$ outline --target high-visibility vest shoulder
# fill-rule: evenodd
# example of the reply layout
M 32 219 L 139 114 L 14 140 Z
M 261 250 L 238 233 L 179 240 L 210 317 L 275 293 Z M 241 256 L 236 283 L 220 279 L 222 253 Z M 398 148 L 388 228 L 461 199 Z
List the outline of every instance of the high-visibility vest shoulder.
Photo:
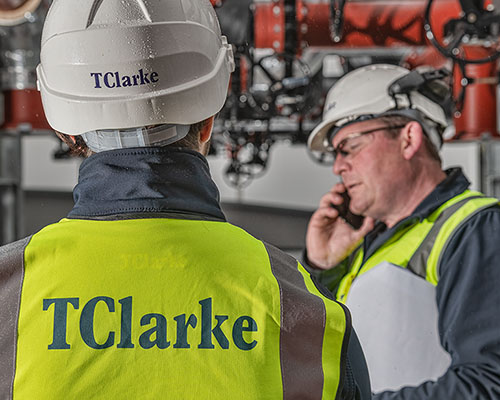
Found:
M 355 278 L 385 261 L 410 270 L 436 286 L 439 280 L 439 269 L 441 258 L 448 243 L 458 229 L 479 211 L 499 203 L 497 199 L 487 197 L 476 191 L 467 190 L 446 202 L 424 219 L 402 227 L 396 231 L 392 237 L 388 240 L 367 259 L 363 261 L 364 255 L 362 246 L 352 255 L 353 259 L 349 271 L 340 282 L 337 292 L 337 300 L 345 301 L 352 283 Z
M 66 219 L 45 228 L 31 238 L 24 251 L 24 275 L 19 283 L 19 304 L 17 312 L 17 332 L 12 340 L 15 348 L 15 361 L 10 368 L 12 377 L 0 384 L 0 397 L 18 399 L 134 399 L 157 398 L 184 399 L 292 399 L 336 399 L 344 369 L 351 320 L 345 307 L 321 294 L 303 267 L 294 259 L 225 222 L 155 218 L 124 220 L 88 220 Z M 7 340 L 0 335 L 1 346 Z

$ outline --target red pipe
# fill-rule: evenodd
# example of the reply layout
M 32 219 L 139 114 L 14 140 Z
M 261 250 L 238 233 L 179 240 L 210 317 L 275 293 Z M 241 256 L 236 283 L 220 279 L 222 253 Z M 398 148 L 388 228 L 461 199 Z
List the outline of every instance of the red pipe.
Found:
M 5 103 L 5 122 L 0 128 L 1 129 L 18 129 L 19 125 L 24 124 L 30 124 L 32 128 L 36 130 L 39 129 L 43 130 L 47 129 L 51 129 L 46 119 L 43 109 L 40 94 L 36 89 L 26 89 L 24 90 L 11 90 L 3 92 Z
M 409 69 L 413 69 L 417 67 L 425 65 L 428 66 L 432 66 L 435 68 L 445 68 L 449 65 L 449 60 L 442 55 L 436 48 L 428 46 L 429 47 L 417 48 L 413 51 L 407 55 L 402 64 L 405 67 Z
M 486 133 L 496 137 L 500 136 L 497 131 L 497 86 L 498 82 L 497 73 L 497 61 L 481 64 L 468 64 L 465 69 L 466 76 L 473 81 L 466 88 L 464 103 L 461 112 L 457 113 L 454 118 L 456 132 L 455 139 L 470 139 L 477 138 Z M 477 46 L 463 46 L 464 56 L 470 59 L 476 59 L 488 57 L 492 54 L 491 50 Z M 462 89 L 461 81 L 463 76 L 459 68 L 455 66 L 454 96 L 457 97 L 460 93 Z
M 332 40 L 330 29 L 330 9 L 328 3 L 310 3 L 306 0 L 297 0 L 297 9 L 298 53 L 307 46 L 350 49 L 385 48 L 400 47 L 404 48 L 421 47 L 421 51 L 415 51 L 405 61 L 409 68 L 414 68 L 420 65 L 431 65 L 437 68 L 444 66 L 447 60 L 431 46 L 426 37 L 423 27 L 427 0 L 422 0 L 397 2 L 386 0 L 347 2 L 344 9 L 342 38 L 337 44 Z M 497 121 L 496 110 L 497 62 L 478 65 L 472 64 L 467 66 L 466 75 L 476 80 L 467 87 L 465 102 L 461 115 L 454 118 L 458 138 L 475 138 L 486 132 L 498 137 L 496 125 Z M 255 47 L 260 48 L 272 48 L 278 52 L 283 52 L 285 39 L 284 26 L 284 0 L 255 4 Z M 442 44 L 443 38 L 443 27 L 449 20 L 458 18 L 461 10 L 458 0 L 440 0 L 434 2 L 431 10 L 430 21 L 436 39 Z M 492 54 L 490 50 L 477 46 L 467 46 L 464 51 L 467 58 L 478 59 Z M 461 87 L 460 82 L 462 78 L 461 73 L 455 73 L 454 90 L 456 96 Z
M 343 36 L 340 42 L 336 43 L 331 39 L 330 28 L 330 9 L 328 3 L 310 3 L 305 0 L 297 0 L 297 11 L 298 41 L 302 47 L 311 46 L 323 46 L 339 48 L 393 47 L 424 46 L 429 45 L 423 29 L 424 17 L 427 1 L 418 0 L 407 2 L 396 2 L 388 0 L 346 2 L 344 10 Z M 279 52 L 283 51 L 284 45 L 284 0 L 271 3 L 255 3 L 255 47 L 260 48 L 273 48 Z M 431 24 L 438 40 L 442 40 L 443 33 L 442 28 L 448 20 L 458 17 L 461 9 L 458 0 L 440 0 L 434 2 L 431 12 Z
M 11 11 L 18 8 L 26 2 L 26 0 L 0 0 L 0 10 L 3 11 Z

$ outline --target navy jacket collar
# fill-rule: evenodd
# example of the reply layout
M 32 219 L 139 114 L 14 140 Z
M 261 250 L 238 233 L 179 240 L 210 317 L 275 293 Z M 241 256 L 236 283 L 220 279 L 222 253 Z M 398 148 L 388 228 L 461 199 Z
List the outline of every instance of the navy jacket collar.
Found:
M 370 257 L 381 246 L 400 229 L 414 223 L 418 220 L 421 221 L 447 201 L 465 191 L 469 187 L 470 183 L 463 173 L 461 168 L 451 168 L 445 171 L 447 176 L 443 181 L 439 183 L 436 187 L 417 207 L 411 215 L 400 221 L 390 229 L 387 229 L 383 223 L 377 223 L 374 229 L 366 236 L 363 244 L 364 252 L 364 260 Z
M 447 177 L 419 204 L 412 214 L 412 217 L 422 220 L 428 216 L 445 202 L 465 191 L 469 187 L 470 183 L 459 167 L 446 170 Z
M 219 206 L 219 192 L 211 178 L 208 163 L 200 153 L 191 150 L 169 147 L 148 147 L 107 151 L 93 155 L 84 161 L 80 167 L 78 183 L 73 192 L 75 205 L 69 214 L 70 218 L 86 218 L 125 214 L 174 212 L 173 213 L 189 214 L 221 220 L 226 220 Z

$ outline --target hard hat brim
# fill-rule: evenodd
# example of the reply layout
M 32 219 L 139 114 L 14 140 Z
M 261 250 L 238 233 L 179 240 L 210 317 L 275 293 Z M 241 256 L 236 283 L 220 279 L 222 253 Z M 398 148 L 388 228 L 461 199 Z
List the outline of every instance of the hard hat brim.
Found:
M 313 130 L 309 136 L 308 141 L 308 146 L 311 151 L 327 152 L 328 148 L 332 144 L 327 142 L 328 138 L 327 137 L 328 132 L 335 126 L 337 121 L 326 120 L 322 122 L 315 128 Z

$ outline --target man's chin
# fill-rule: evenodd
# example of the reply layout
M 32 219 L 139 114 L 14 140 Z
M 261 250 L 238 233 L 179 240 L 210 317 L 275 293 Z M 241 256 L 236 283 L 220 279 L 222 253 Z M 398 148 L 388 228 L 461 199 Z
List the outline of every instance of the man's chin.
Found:
M 350 205 L 349 208 L 352 213 L 358 215 L 364 215 L 365 207 L 359 207 L 361 206 L 357 204 L 351 199 Z
M 365 211 L 367 211 L 368 205 L 364 202 L 365 197 L 360 189 L 362 185 L 358 184 L 349 188 L 348 192 L 350 199 L 349 208 L 352 213 L 358 215 L 365 215 Z
M 366 199 L 361 195 L 357 193 L 351 197 L 349 208 L 350 210 L 353 214 L 365 216 L 369 215 L 370 204 L 366 202 Z

